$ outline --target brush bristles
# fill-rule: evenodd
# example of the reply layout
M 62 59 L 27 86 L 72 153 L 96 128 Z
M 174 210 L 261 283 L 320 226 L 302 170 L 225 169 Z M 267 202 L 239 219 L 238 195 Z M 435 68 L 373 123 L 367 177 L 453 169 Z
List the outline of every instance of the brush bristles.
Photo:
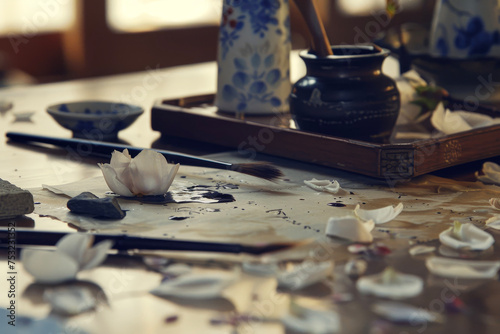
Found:
M 283 172 L 273 165 L 268 163 L 262 162 L 256 162 L 254 163 L 250 163 L 232 164 L 231 170 L 261 178 L 272 181 L 277 180 L 283 176 Z

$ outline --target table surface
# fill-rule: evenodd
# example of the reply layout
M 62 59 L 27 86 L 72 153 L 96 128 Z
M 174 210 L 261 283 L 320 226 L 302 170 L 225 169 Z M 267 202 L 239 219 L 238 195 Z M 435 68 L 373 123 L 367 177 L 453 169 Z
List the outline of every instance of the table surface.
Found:
M 369 258 L 368 274 L 379 272 L 387 265 L 424 278 L 425 288 L 421 295 L 403 302 L 433 310 L 446 316 L 445 323 L 396 324 L 381 320 L 371 312 L 370 306 L 378 298 L 357 294 L 354 282 L 345 276 L 343 269 L 346 259 L 356 256 L 346 251 L 348 243 L 330 239 L 327 249 L 334 250 L 331 257 L 336 262 L 333 274 L 321 283 L 295 293 L 266 290 L 275 283 L 274 278 L 265 278 L 242 273 L 239 282 L 226 291 L 223 298 L 199 302 L 155 297 L 148 292 L 160 283 L 162 275 L 145 267 L 141 256 L 112 256 L 100 267 L 79 273 L 77 284 L 89 285 L 105 294 L 107 302 L 93 311 L 71 317 L 63 317 L 52 314 L 49 305 L 43 301 L 42 295 L 47 286 L 34 283 L 32 276 L 17 262 L 16 301 L 18 316 L 30 316 L 37 319 L 54 318 L 69 332 L 108 333 L 233 333 L 285 333 L 283 325 L 277 321 L 259 322 L 242 321 L 237 327 L 229 324 L 210 324 L 215 316 L 249 313 L 271 318 L 287 310 L 290 299 L 324 306 L 340 314 L 342 333 L 497 333 L 500 325 L 500 289 L 498 280 L 463 280 L 440 278 L 429 274 L 425 267 L 425 257 L 413 258 L 408 254 L 408 248 L 417 241 L 438 246 L 437 233 L 449 227 L 454 219 L 473 222 L 483 227 L 485 219 L 495 213 L 486 200 L 491 197 L 500 197 L 500 187 L 426 176 L 408 182 L 389 186 L 380 181 L 345 172 L 268 156 L 261 156 L 286 171 L 285 184 L 269 185 L 257 180 L 255 188 L 248 179 L 241 180 L 239 196 L 247 203 L 260 199 L 296 211 L 286 217 L 289 224 L 280 231 L 273 231 L 276 238 L 299 240 L 323 236 L 327 216 L 333 212 L 325 209 L 327 203 L 346 202 L 346 207 L 334 215 L 344 214 L 358 203 L 372 208 L 404 202 L 405 208 L 402 218 L 374 230 L 375 240 L 388 246 L 393 251 L 388 255 Z M 70 138 L 71 133 L 58 125 L 44 110 L 48 105 L 75 100 L 108 100 L 129 102 L 143 106 L 146 111 L 131 127 L 120 132 L 120 140 L 135 146 L 175 149 L 196 154 L 212 153 L 215 158 L 231 161 L 245 161 L 242 157 L 212 145 L 179 141 L 174 138 L 160 138 L 160 134 L 150 129 L 150 110 L 155 100 L 213 93 L 216 85 L 216 67 L 213 62 L 160 70 L 147 69 L 143 72 L 117 76 L 33 86 L 0 89 L 0 98 L 13 101 L 14 109 L 0 114 L 0 133 L 14 131 Z M 88 179 L 101 175 L 97 163 L 103 159 L 75 156 L 58 149 L 34 148 L 1 140 L 0 145 L 0 177 L 40 195 L 42 184 L 59 185 Z M 21 218 L 0 222 L 4 229 L 14 220 L 18 230 L 27 229 L 75 232 L 75 228 L 61 221 L 33 213 Z M 228 259 L 177 254 L 177 261 L 195 263 L 194 270 L 202 272 L 227 269 Z M 248 235 L 231 234 L 231 227 L 214 238 L 231 241 L 259 239 L 255 235 L 265 236 L 265 232 L 253 235 L 251 224 L 258 223 L 239 212 L 233 229 L 248 228 Z M 303 186 L 303 180 L 314 178 L 338 179 L 345 192 L 343 196 L 316 192 Z M 6 251 L 2 248 L 0 270 L 6 274 L 2 277 L 0 307 L 8 306 L 7 266 Z M 500 232 L 488 229 L 497 242 L 490 253 L 473 255 L 490 260 L 500 260 Z M 450 312 L 444 306 L 451 296 L 465 301 L 466 311 Z M 334 301 L 340 292 L 352 293 L 354 301 L 339 303 Z M 14 114 L 35 111 L 30 121 L 17 121 Z M 196 174 L 201 184 L 216 175 L 205 170 Z M 1 333 L 11 329 L 5 319 L 0 319 Z M 282 265 L 310 259 L 311 254 L 299 259 L 283 261 Z M 300 77 L 302 69 L 292 72 L 292 78 Z M 185 237 L 184 229 L 172 232 Z M 293 218 L 307 226 L 297 227 Z M 203 218 L 197 218 L 196 224 L 203 224 Z M 165 321 L 170 316 L 178 317 L 172 321 Z M 295 199 L 300 200 L 295 206 L 290 203 Z M 268 221 L 269 226 L 279 223 Z

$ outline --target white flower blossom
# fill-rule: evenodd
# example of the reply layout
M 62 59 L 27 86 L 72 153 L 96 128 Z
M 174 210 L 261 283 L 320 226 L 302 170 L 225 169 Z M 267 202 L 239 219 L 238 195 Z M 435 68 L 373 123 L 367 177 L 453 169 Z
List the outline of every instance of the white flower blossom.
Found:
M 164 156 L 159 153 L 152 150 L 143 150 L 134 158 L 131 157 L 127 149 L 122 152 L 117 151 L 113 151 L 111 160 L 109 164 L 98 164 L 101 169 L 106 182 L 110 189 L 117 194 L 128 197 L 142 195 L 162 195 L 166 193 L 171 185 L 179 168 L 179 164 L 173 165 L 168 163 Z

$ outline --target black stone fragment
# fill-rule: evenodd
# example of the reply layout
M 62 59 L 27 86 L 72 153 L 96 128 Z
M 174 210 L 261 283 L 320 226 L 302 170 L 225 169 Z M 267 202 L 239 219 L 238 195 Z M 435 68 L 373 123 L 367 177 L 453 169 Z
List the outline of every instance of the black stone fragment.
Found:
M 67 207 L 73 213 L 90 215 L 97 218 L 120 219 L 125 218 L 125 212 L 121 208 L 116 198 L 112 197 L 100 198 L 89 192 L 84 192 L 74 197 L 67 202 Z

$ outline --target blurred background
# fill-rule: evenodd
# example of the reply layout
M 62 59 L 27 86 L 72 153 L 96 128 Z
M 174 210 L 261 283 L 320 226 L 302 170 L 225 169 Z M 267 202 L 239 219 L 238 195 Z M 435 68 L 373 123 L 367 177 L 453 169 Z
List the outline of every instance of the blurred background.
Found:
M 0 85 L 8 85 L 50 82 L 122 73 L 216 60 L 218 30 L 223 0 L 17 0 L 0 2 Z M 389 22 L 385 11 L 386 0 L 316 0 L 332 44 L 347 44 L 367 42 L 390 30 L 399 29 L 403 23 L 412 22 L 430 26 L 435 0 L 401 0 L 401 11 Z M 309 40 L 305 24 L 295 5 L 290 0 L 292 43 L 294 49 L 308 48 Z

